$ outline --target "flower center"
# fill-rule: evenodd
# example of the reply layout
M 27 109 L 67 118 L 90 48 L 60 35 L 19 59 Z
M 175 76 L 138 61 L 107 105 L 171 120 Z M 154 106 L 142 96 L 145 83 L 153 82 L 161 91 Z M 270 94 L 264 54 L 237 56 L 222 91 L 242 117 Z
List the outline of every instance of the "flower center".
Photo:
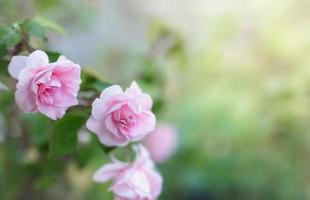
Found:
M 34 92 L 36 96 L 38 101 L 42 104 L 48 105 L 52 105 L 55 103 L 56 99 L 60 99 L 63 98 L 59 93 L 59 91 L 61 87 L 61 82 L 50 72 L 46 72 L 48 73 L 42 74 L 34 81 L 33 93 Z
M 114 122 L 121 131 L 123 131 L 128 132 L 136 123 L 136 119 L 135 115 L 132 111 L 128 105 L 124 105 L 118 110 L 114 112 L 113 111 L 112 117 L 114 121 Z
M 38 85 L 38 93 L 37 91 L 39 101 L 43 104 L 52 105 L 54 102 L 54 98 L 55 92 L 56 94 L 59 89 L 59 87 L 46 85 L 41 83 L 39 84 Z

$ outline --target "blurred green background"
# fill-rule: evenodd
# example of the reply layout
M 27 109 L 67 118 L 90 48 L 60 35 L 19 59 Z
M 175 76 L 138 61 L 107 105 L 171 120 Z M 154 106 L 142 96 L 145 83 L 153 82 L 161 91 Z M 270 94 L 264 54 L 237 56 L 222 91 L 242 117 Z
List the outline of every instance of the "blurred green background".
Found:
M 105 80 L 126 86 L 133 80 L 137 80 L 145 91 L 149 92 L 157 102 L 156 106 L 161 108 L 157 115 L 159 120 L 171 122 L 177 126 L 179 133 L 179 149 L 170 160 L 158 166 L 164 177 L 164 188 L 160 200 L 219 200 L 224 199 L 265 200 L 286 200 L 310 199 L 310 108 L 310 1 L 304 0 L 161 0 L 154 1 L 124 0 L 0 0 L 0 24 L 8 24 L 30 16 L 44 16 L 60 24 L 67 33 L 63 34 L 48 32 L 49 41 L 44 47 L 62 53 L 75 62 L 91 68 Z M 67 176 L 60 178 L 55 174 L 50 174 L 44 168 L 30 173 L 37 173 L 40 177 L 33 186 L 23 177 L 29 173 L 29 169 L 21 168 L 19 164 L 32 157 L 32 151 L 18 155 L 18 163 L 4 162 L 5 157 L 14 157 L 14 145 L 10 144 L 13 150 L 7 150 L 7 142 L 2 135 L 0 146 L 0 199 L 36 199 L 30 195 L 23 196 L 31 190 L 38 190 L 40 199 L 111 199 L 111 195 L 106 192 L 108 184 L 96 184 L 91 181 L 92 172 L 107 160 L 98 153 L 86 167 L 81 169 L 72 164 L 64 170 Z M 56 185 L 51 182 L 50 176 L 56 177 Z M 1 178 L 6 174 L 12 174 L 7 178 Z

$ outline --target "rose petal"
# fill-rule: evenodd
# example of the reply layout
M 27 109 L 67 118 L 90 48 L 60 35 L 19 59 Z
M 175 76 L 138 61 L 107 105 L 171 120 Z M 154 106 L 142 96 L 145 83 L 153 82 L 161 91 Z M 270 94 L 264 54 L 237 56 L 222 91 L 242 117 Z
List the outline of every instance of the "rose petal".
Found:
M 113 187 L 109 189 L 111 190 L 109 191 L 114 191 L 112 192 L 118 196 L 122 197 L 126 199 L 136 199 L 137 197 L 137 195 L 133 188 L 131 188 L 124 184 L 118 184 Z
M 134 95 L 137 95 L 142 93 L 141 89 L 140 88 L 136 82 L 134 81 L 133 81 L 130 86 L 130 87 L 125 90 L 126 93 L 130 93 Z
M 148 162 L 152 163 L 150 164 L 152 165 L 148 165 L 148 167 L 153 168 L 154 165 L 153 164 L 152 160 L 150 159 L 150 155 L 146 148 L 143 145 L 139 144 L 134 146 L 133 147 L 134 152 L 135 150 L 136 157 L 135 162 L 134 160 L 135 165 L 139 165 L 147 163 L 148 164 L 149 164 Z
M 26 62 L 26 67 L 38 68 L 48 64 L 49 62 L 49 61 L 48 57 L 46 53 L 40 50 L 37 50 L 33 52 L 28 56 L 28 58 Z
M 151 193 L 152 196 L 155 200 L 158 197 L 162 189 L 163 180 L 161 175 L 157 172 L 153 170 L 146 169 L 144 172 L 145 172 L 148 178 L 149 184 L 150 182 L 150 187 L 152 188 Z
M 54 120 L 58 120 L 56 119 L 61 118 L 64 116 L 66 108 L 65 110 L 65 108 L 61 108 L 53 106 L 39 104 L 37 108 L 39 112 L 40 111 L 43 114 Z
M 105 122 L 106 128 L 115 135 L 119 134 L 118 133 L 118 130 L 115 125 L 114 123 L 111 115 L 110 115 L 106 117 Z
M 155 115 L 151 112 L 146 112 L 146 113 L 142 115 L 136 123 L 136 124 L 131 130 L 130 136 L 131 136 L 132 141 L 138 141 L 142 139 L 148 134 L 154 130 L 156 122 L 156 118 Z
M 118 94 L 122 94 L 123 93 L 122 88 L 118 85 L 113 85 L 103 90 L 100 96 L 100 98 L 102 98 L 103 99 L 108 97 L 111 96 Z
M 26 63 L 27 57 L 25 56 L 13 56 L 8 66 L 8 71 L 11 76 L 16 79 L 18 79 L 18 76 L 21 70 L 25 67 L 26 67 Z
M 144 109 L 149 110 L 151 110 L 153 103 L 151 96 L 147 94 L 143 93 L 139 95 L 136 98 L 136 100 L 137 104 L 141 105 Z
M 19 107 L 19 108 L 23 109 L 24 112 L 32 112 L 37 111 L 37 108 L 35 104 L 35 100 L 33 96 L 30 94 L 28 89 L 20 89 L 15 92 L 15 99 L 16 103 Z
M 129 166 L 128 165 L 127 163 L 123 164 L 119 163 L 113 163 L 105 165 L 97 170 L 93 176 L 93 180 L 96 182 L 105 182 L 115 177 L 119 171 L 124 169 Z
M 119 146 L 128 144 L 123 141 L 117 141 L 111 134 L 107 134 L 109 131 L 105 128 L 104 123 L 104 121 L 99 121 L 92 117 L 92 116 L 87 120 L 86 125 L 86 127 L 90 130 L 96 134 L 101 143 L 105 145 L 110 147 L 119 145 Z
M 58 61 L 63 61 L 67 60 L 65 56 L 64 55 L 60 55 L 57 60 Z
M 100 120 L 104 119 L 109 108 L 106 104 L 107 103 L 103 100 L 98 98 L 92 103 L 92 115 L 95 119 Z

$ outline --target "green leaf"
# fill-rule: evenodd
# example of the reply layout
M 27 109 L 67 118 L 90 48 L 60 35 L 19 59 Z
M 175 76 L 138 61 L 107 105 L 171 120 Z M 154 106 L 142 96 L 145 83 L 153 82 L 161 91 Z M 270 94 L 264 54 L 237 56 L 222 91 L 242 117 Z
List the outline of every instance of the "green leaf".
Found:
M 10 75 L 8 73 L 8 62 L 3 59 L 0 58 L 0 74 L 2 74 L 6 76 Z
M 101 143 L 97 137 L 96 138 L 97 144 L 100 146 L 101 150 L 105 153 L 109 153 L 115 149 L 115 147 L 109 147 L 105 146 Z
M 70 154 L 75 152 L 77 147 L 77 133 L 80 128 L 85 124 L 87 117 L 79 115 L 67 115 L 64 117 L 56 122 L 53 128 L 49 146 L 49 157 L 55 157 Z
M 48 138 L 51 131 L 52 122 L 50 119 L 43 115 L 39 113 L 31 114 L 28 113 L 28 114 L 23 115 L 24 120 L 27 122 L 27 129 L 29 130 L 30 136 L 29 134 L 31 143 L 35 144 L 36 145 L 40 145 L 48 141 Z
M 105 89 L 110 86 L 111 86 L 111 84 L 103 82 L 96 81 L 93 85 L 93 86 L 96 90 L 101 91 Z
M 61 54 L 57 52 L 53 52 L 49 51 L 47 52 L 46 52 L 49 58 L 49 61 L 52 62 L 56 62 Z
M 86 166 L 89 161 L 95 154 L 98 147 L 92 140 L 90 144 L 86 146 L 82 146 L 79 148 L 77 153 L 75 157 L 76 161 L 80 168 L 82 168 Z
M 94 84 L 96 81 L 96 79 L 92 76 L 87 73 L 82 69 L 82 71 L 81 78 L 82 82 L 80 86 L 81 90 L 88 90 L 93 89 L 92 84 Z
M 42 26 L 38 23 L 34 21 L 30 20 L 25 20 L 22 24 L 22 26 L 23 30 L 31 36 L 42 38 L 44 38 L 45 34 L 45 30 L 44 30 L 43 26 Z
M 55 184 L 56 180 L 56 178 L 52 176 L 48 175 L 41 175 L 43 176 L 39 176 L 34 185 L 35 188 L 40 191 L 45 191 Z
M 61 34 L 65 34 L 66 32 L 61 26 L 53 21 L 42 16 L 39 15 L 35 17 L 34 20 L 35 21 L 41 25 L 46 28 L 48 28 L 52 30 Z
M 0 112 L 7 112 L 11 105 L 14 101 L 14 93 L 10 91 L 0 91 Z
M 5 44 L 0 43 L 0 59 L 2 59 L 6 54 L 7 53 L 6 46 Z
M 90 107 L 74 106 L 75 107 L 70 107 L 67 111 L 68 115 L 77 115 L 82 116 L 88 118 L 91 114 L 91 109 Z
M 153 103 L 154 101 L 153 105 L 153 109 L 152 107 L 153 112 L 157 113 L 161 110 L 162 110 L 165 105 L 163 99 L 159 98 L 154 98 Z
M 101 79 L 100 78 L 96 73 L 89 68 L 84 67 L 82 70 L 81 79 L 82 79 L 81 90 L 94 90 L 101 91 L 106 88 L 110 86 L 111 86 L 111 84 L 106 82 Z
M 3 27 L 1 28 L 0 29 L 0 44 L 4 45 L 7 48 L 13 47 L 21 41 L 21 37 L 19 33 L 18 33 L 10 27 Z

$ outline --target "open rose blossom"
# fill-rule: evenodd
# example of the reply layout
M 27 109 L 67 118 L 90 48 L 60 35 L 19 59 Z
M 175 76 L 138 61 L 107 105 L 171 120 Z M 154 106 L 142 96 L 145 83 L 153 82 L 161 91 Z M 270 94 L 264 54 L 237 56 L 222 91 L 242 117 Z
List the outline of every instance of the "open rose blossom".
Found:
M 68 107 L 78 104 L 77 96 L 79 89 L 79 85 L 81 81 L 80 74 L 81 69 L 79 65 L 75 64 L 61 56 L 56 62 L 50 63 L 47 54 L 41 50 L 36 50 L 28 56 L 13 56 L 10 63 L 9 62 L 8 70 L 11 76 L 18 80 L 16 88 L 15 97 L 17 105 L 25 112 L 40 112 L 52 119 L 55 120 L 62 117 Z
M 152 159 L 157 163 L 161 163 L 165 161 L 170 158 L 177 148 L 177 133 L 176 129 L 173 125 L 164 123 L 159 123 L 155 128 L 155 130 L 148 135 L 145 139 L 143 143 L 146 148 L 150 153 Z
M 119 161 L 113 158 L 113 162 L 105 165 L 96 171 L 92 179 L 96 182 L 106 182 L 110 180 L 114 180 L 109 190 L 113 192 L 116 200 L 156 200 L 160 193 L 162 188 L 162 178 L 160 174 L 155 170 L 154 165 L 146 149 L 141 145 L 135 145 L 134 149 L 136 153 L 136 160 L 132 163 L 127 163 Z
M 100 97 L 95 100 L 92 105 L 92 113 L 86 124 L 87 128 L 94 132 L 102 143 L 107 146 L 124 146 L 133 141 L 139 141 L 150 132 L 153 131 L 156 122 L 155 115 L 151 112 L 152 104 L 152 98 L 147 94 L 143 93 L 137 84 L 134 82 L 123 92 L 121 86 L 115 85 L 111 86 L 102 91 Z

